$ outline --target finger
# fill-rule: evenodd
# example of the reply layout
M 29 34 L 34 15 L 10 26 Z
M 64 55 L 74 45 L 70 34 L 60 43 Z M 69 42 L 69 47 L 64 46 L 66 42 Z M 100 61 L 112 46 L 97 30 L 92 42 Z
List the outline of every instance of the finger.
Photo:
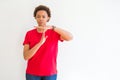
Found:
M 45 35 L 45 31 L 42 33 L 42 37 L 47 37 Z
M 48 28 L 46 29 L 50 29 L 53 28 L 49 25 L 45 26 Z
M 35 28 L 44 29 L 44 27 L 40 26 L 38 26 Z
M 47 39 L 49 37 L 47 36 L 44 38 Z
M 42 36 L 43 37 L 45 37 L 45 33 L 43 31 Z
M 48 30 L 47 29 L 45 26 L 44 29 L 43 33 L 44 33 Z

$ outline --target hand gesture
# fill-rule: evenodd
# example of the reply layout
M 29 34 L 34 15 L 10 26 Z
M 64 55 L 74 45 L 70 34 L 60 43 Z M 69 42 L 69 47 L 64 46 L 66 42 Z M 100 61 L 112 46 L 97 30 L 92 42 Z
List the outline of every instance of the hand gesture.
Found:
M 43 30 L 45 30 L 45 31 L 49 29 L 52 29 L 52 26 L 46 25 L 48 26 L 37 26 L 36 28 Z
M 42 44 L 45 42 L 48 36 L 45 36 L 46 29 L 45 29 L 42 34 L 42 36 L 40 42 Z

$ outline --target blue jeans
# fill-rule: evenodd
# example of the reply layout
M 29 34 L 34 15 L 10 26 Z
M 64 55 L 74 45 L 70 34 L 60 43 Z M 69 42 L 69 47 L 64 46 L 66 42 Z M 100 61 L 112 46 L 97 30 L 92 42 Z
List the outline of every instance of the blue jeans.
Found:
M 57 75 L 55 74 L 56 75 L 46 76 L 37 76 L 29 74 L 26 74 L 26 80 L 56 80 L 57 79 Z

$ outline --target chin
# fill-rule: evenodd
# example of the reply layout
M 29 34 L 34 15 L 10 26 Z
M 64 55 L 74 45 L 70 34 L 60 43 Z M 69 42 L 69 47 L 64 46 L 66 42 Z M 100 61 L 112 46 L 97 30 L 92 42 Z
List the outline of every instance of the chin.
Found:
M 40 22 L 39 26 L 44 26 L 46 24 L 41 24 Z

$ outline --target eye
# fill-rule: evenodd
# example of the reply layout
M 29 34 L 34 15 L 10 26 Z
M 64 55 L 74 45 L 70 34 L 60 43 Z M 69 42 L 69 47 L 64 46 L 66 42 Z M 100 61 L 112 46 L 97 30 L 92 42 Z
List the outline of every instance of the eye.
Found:
M 45 16 L 41 16 L 44 18 L 45 18 Z
M 36 18 L 40 18 L 40 16 L 36 16 Z

